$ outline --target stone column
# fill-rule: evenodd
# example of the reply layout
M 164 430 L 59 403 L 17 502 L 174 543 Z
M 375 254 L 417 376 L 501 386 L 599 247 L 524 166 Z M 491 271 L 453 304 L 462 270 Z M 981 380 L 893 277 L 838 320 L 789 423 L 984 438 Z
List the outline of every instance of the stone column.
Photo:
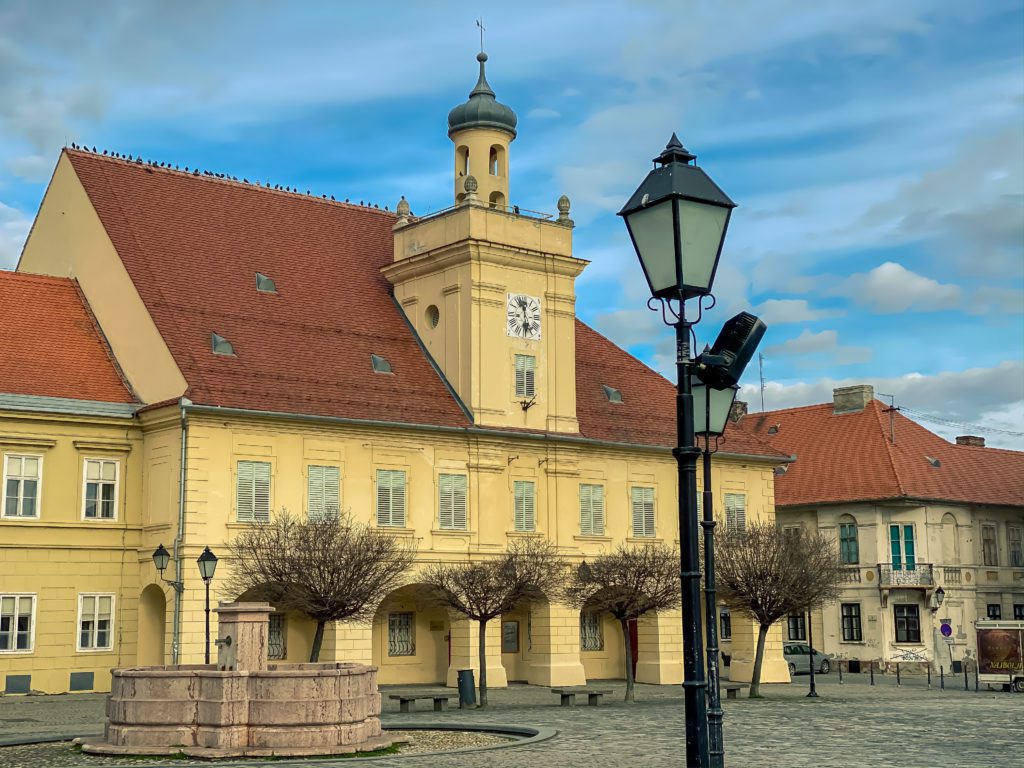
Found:
M 269 603 L 261 602 L 227 603 L 222 601 L 214 610 L 218 615 L 218 656 L 217 666 L 219 670 L 232 671 L 266 671 L 268 663 L 269 614 L 275 610 Z M 232 641 L 227 644 L 228 637 Z
M 758 626 L 756 622 L 745 618 L 735 610 L 732 614 L 732 656 L 728 679 L 733 682 L 750 682 L 752 678 L 756 649 Z M 760 683 L 781 683 L 790 682 L 788 667 L 782 654 L 782 630 L 781 623 L 776 623 L 769 630 L 766 638 Z
M 475 683 L 479 684 L 479 624 L 475 621 L 463 619 L 450 623 L 450 660 L 446 684 L 454 688 L 457 684 L 458 669 L 474 669 Z M 501 660 L 501 622 L 499 617 L 488 622 L 487 627 L 486 650 L 488 689 L 508 687 L 507 675 Z
M 529 608 L 529 638 L 524 638 L 524 642 L 529 642 L 527 670 L 527 680 L 530 684 L 546 686 L 565 686 L 586 685 L 586 676 L 580 657 L 579 634 L 579 611 L 566 606 L 547 603 L 536 603 Z
M 639 619 L 637 628 L 639 649 L 635 681 L 644 683 L 680 685 L 683 681 L 682 638 L 682 611 L 675 610 L 656 614 L 647 614 Z

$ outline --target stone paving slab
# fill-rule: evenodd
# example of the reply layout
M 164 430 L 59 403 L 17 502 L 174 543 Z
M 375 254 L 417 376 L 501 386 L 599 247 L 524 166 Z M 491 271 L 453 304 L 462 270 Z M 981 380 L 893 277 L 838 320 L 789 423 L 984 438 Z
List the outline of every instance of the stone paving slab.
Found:
M 847 768 L 860 766 L 914 768 L 1021 768 L 1024 762 L 1024 695 L 973 689 L 930 690 L 914 681 L 897 688 L 891 676 L 876 676 L 876 686 L 869 686 L 867 676 L 846 676 L 842 687 L 834 674 L 817 678 L 820 699 L 806 699 L 807 677 L 799 677 L 794 685 L 764 686 L 765 700 L 743 699 L 724 702 L 727 766 L 765 765 L 798 768 Z M 584 766 L 588 768 L 658 768 L 682 765 L 683 715 L 681 690 L 677 687 L 637 685 L 637 704 L 621 702 L 623 685 L 616 681 L 600 684 L 614 690 L 601 707 L 562 708 L 547 688 L 517 685 L 490 692 L 491 707 L 486 710 L 419 711 L 401 715 L 395 706 L 385 708 L 383 720 L 390 728 L 414 723 L 457 722 L 545 726 L 556 728 L 559 735 L 547 742 L 491 752 L 471 752 L 446 755 L 391 757 L 372 760 L 375 768 L 535 768 L 539 766 Z M 0 697 L 0 736 L 96 731 L 102 721 L 103 696 Z M 351 761 L 317 761 L 316 765 L 352 765 Z M 416 689 L 414 685 L 383 689 L 383 693 Z M 0 748 L 0 768 L 12 767 Z

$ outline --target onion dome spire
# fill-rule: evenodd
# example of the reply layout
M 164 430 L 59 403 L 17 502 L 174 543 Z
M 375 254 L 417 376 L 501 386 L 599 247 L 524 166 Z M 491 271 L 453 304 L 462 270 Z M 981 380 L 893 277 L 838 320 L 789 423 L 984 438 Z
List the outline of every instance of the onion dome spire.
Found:
M 487 54 L 482 51 L 476 56 L 480 67 L 478 80 L 467 101 L 451 110 L 448 117 L 448 136 L 463 130 L 477 127 L 494 129 L 508 133 L 514 139 L 516 135 L 517 117 L 512 109 L 496 100 L 495 94 L 486 79 L 485 64 L 488 59 Z

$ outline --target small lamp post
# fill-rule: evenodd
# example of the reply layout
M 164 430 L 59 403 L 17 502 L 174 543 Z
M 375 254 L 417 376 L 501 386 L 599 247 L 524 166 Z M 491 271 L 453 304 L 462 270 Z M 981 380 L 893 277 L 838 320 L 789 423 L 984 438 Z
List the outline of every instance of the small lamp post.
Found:
M 164 572 L 170 561 L 170 554 L 161 543 L 152 555 L 155 566 L 159 572 L 160 578 L 168 584 L 178 593 L 183 592 L 184 586 L 182 581 L 166 579 L 164 576 Z
M 210 584 L 214 576 L 218 559 L 207 545 L 197 559 L 200 574 L 205 586 L 205 663 L 210 665 Z
M 934 604 L 932 608 L 932 614 L 936 613 L 943 603 L 945 596 L 945 590 L 940 586 L 935 591 L 933 596 L 934 598 Z
M 678 512 L 683 631 L 686 768 L 709 768 L 714 751 L 716 763 L 722 763 L 722 744 L 709 744 L 707 684 L 701 650 L 702 637 L 696 501 L 696 457 L 700 451 L 695 444 L 690 337 L 693 320 L 686 319 L 685 300 L 710 294 L 732 209 L 736 206 L 695 162 L 695 158 L 673 134 L 664 151 L 653 161 L 655 166 L 618 214 L 623 217 L 652 294 L 652 301 L 661 301 L 662 311 L 673 315 L 673 322 L 664 313 L 662 318 L 676 329 L 677 401 L 677 447 L 673 450 L 677 459 L 679 483 Z

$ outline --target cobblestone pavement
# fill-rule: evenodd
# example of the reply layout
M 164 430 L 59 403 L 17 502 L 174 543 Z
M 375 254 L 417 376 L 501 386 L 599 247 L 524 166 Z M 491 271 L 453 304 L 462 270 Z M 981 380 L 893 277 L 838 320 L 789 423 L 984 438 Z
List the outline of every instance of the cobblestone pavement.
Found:
M 766 765 L 788 768 L 893 767 L 1020 768 L 1024 761 L 1024 695 L 993 691 L 967 692 L 948 681 L 947 690 L 927 689 L 923 679 L 909 678 L 898 688 L 892 676 L 877 676 L 875 686 L 868 685 L 868 675 L 847 676 L 842 687 L 834 674 L 818 678 L 819 699 L 806 699 L 807 677 L 792 685 L 762 687 L 767 698 L 755 702 L 744 698 L 724 702 L 727 766 Z M 637 704 L 621 702 L 622 683 L 605 684 L 616 692 L 600 707 L 561 708 L 546 688 L 519 686 L 490 692 L 491 706 L 488 710 L 420 711 L 401 715 L 387 701 L 384 722 L 394 728 L 406 723 L 448 723 L 533 725 L 557 728 L 558 736 L 545 742 L 502 750 L 374 759 L 373 765 L 382 768 L 531 768 L 542 766 L 582 765 L 588 768 L 657 768 L 682 765 L 683 699 L 679 688 L 637 685 Z M 43 737 L 97 732 L 102 716 L 103 696 L 0 697 L 0 739 Z M 18 753 L 0 747 L 0 768 L 40 765 L 23 746 Z M 352 765 L 351 761 L 316 761 L 318 765 Z M 85 756 L 71 764 L 90 765 Z

